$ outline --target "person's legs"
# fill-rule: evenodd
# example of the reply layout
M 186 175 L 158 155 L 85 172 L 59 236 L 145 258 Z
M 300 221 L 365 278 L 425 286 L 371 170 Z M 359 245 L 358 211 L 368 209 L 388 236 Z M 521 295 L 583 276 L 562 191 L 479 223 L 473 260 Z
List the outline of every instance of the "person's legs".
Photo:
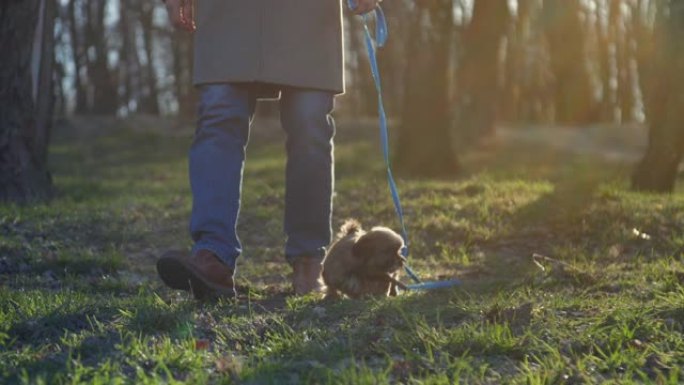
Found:
M 200 87 L 200 94 L 197 131 L 189 153 L 189 173 L 193 199 L 192 212 L 190 222 L 190 232 L 194 242 L 193 255 L 202 250 L 210 251 L 234 271 L 236 260 L 242 250 L 236 229 L 240 206 L 242 178 L 250 125 L 256 105 L 256 95 L 252 85 L 226 84 L 208 84 Z
M 334 94 L 330 92 L 289 87 L 282 90 L 281 109 L 281 123 L 287 134 L 286 201 L 284 226 L 287 237 L 285 252 L 288 262 L 292 264 L 300 257 L 308 257 L 320 263 L 332 238 L 331 224 L 332 206 L 332 196 L 334 183 L 333 142 L 335 127 L 331 113 L 334 106 Z

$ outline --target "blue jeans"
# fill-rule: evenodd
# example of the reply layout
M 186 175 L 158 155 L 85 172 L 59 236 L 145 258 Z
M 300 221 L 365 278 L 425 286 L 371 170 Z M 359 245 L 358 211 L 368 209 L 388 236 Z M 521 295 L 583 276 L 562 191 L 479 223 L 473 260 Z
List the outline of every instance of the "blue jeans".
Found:
M 205 84 L 200 87 L 198 127 L 189 154 L 190 181 L 193 197 L 190 231 L 194 242 L 193 253 L 201 249 L 212 251 L 231 268 L 235 269 L 236 260 L 243 250 L 236 230 L 239 216 L 243 173 L 250 126 L 253 119 L 258 93 L 258 84 Z M 285 257 L 291 263 L 299 256 L 323 257 L 332 237 L 331 224 L 333 186 L 334 182 L 333 139 L 335 127 L 332 115 L 334 94 L 330 92 L 288 87 L 283 87 L 280 101 L 281 123 L 287 135 L 286 147 L 287 155 L 284 229 L 286 234 Z

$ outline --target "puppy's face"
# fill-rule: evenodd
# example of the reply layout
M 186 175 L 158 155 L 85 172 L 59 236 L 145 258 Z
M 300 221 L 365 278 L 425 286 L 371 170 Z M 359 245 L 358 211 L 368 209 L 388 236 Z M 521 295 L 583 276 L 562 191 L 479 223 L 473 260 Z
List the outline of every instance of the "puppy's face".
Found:
M 373 274 L 391 273 L 401 268 L 405 262 L 405 258 L 401 255 L 401 251 L 404 245 L 403 239 L 395 232 L 385 227 L 375 227 L 357 240 L 352 249 L 353 256 L 363 262 L 364 273 Z

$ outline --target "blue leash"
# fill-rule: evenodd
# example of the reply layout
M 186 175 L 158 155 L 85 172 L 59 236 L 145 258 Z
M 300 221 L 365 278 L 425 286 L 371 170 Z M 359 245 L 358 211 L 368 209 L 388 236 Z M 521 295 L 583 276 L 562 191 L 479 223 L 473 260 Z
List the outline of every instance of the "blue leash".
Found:
M 382 9 L 379 5 L 374 9 L 375 19 L 375 40 L 371 35 L 368 25 L 369 14 L 362 15 L 366 47 L 368 53 L 372 76 L 374 80 L 376 90 L 378 97 L 378 107 L 381 136 L 381 143 L 386 167 L 389 186 L 396 212 L 401 226 L 402 236 L 405 245 L 401 251 L 402 255 L 407 258 L 409 253 L 408 244 L 409 246 L 407 230 L 405 226 L 404 215 L 400 200 L 398 190 L 392 172 L 390 161 L 389 144 L 386 112 L 384 106 L 379 67 L 378 68 L 376 49 L 383 47 L 387 40 L 388 36 L 388 31 L 386 19 Z M 411 290 L 424 290 L 444 288 L 455 286 L 460 284 L 460 280 L 453 280 L 437 282 L 422 282 L 414 271 L 405 263 L 404 268 L 408 276 L 416 283 L 406 287 Z M 348 0 L 348 5 L 351 10 L 356 8 L 356 0 Z

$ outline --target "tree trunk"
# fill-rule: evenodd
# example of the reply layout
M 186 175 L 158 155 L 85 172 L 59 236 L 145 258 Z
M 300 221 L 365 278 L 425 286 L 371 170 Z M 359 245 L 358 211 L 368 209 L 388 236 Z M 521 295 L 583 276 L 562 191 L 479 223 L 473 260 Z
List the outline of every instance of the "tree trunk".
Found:
M 195 88 L 192 83 L 193 59 L 193 41 L 192 36 L 184 31 L 175 30 L 173 33 L 173 60 L 174 82 L 176 97 L 178 105 L 178 115 L 182 120 L 189 119 L 194 119 L 197 101 L 197 96 Z
M 615 107 L 615 92 L 611 85 L 614 77 L 611 52 L 611 45 L 614 41 L 614 31 L 613 24 L 616 16 L 613 12 L 613 6 L 609 7 L 609 18 L 602 17 L 606 10 L 597 3 L 595 11 L 595 16 L 596 22 L 594 27 L 598 44 L 598 53 L 600 70 L 598 71 L 600 76 L 601 86 L 600 119 L 607 121 L 613 121 L 615 117 L 614 109 Z
M 499 113 L 500 117 L 508 121 L 517 121 L 521 119 L 520 111 L 521 99 L 521 93 L 523 78 L 525 51 L 525 39 L 524 30 L 529 18 L 529 6 L 527 1 L 518 1 L 518 11 L 517 18 L 511 23 L 509 32 L 507 37 L 506 52 L 503 74 L 502 99 Z
M 514 99 L 506 102 L 512 103 L 510 110 L 512 115 L 510 121 L 539 122 L 549 122 L 552 95 L 549 90 L 550 73 L 548 67 L 548 54 L 539 48 L 544 45 L 539 21 L 542 4 L 537 0 L 518 0 L 517 18 L 514 23 L 515 29 L 513 36 L 508 38 L 509 53 L 506 58 L 508 65 L 507 87 L 509 91 L 504 95 L 507 100 L 510 96 Z
M 44 114 L 52 108 L 48 103 L 52 96 L 49 77 L 43 75 L 51 72 L 52 56 L 51 38 L 44 38 L 52 33 L 51 27 L 54 16 L 54 4 L 49 4 L 48 0 L 34 0 L 4 0 L 0 5 L 0 45 L 5 53 L 0 63 L 0 201 L 26 202 L 48 197 L 51 192 L 51 182 L 45 160 L 47 134 L 41 131 L 49 129 L 49 121 Z M 48 89 L 33 87 L 34 81 Z M 37 65 L 32 67 L 32 60 L 37 60 Z M 34 40 L 38 31 L 38 38 Z
M 55 37 L 54 32 L 57 0 L 42 0 L 42 15 L 36 32 L 40 34 L 36 41 L 33 60 L 37 65 L 37 71 L 33 77 L 36 125 L 35 148 L 34 153 L 40 164 L 47 164 L 47 159 L 54 105 L 54 55 Z
M 354 84 L 352 90 L 355 93 L 354 98 L 356 104 L 355 108 L 357 117 L 375 116 L 378 110 L 376 105 L 375 86 L 372 78 L 370 75 L 370 68 L 366 51 L 367 50 L 364 38 L 362 24 L 357 17 L 353 17 L 348 20 L 350 33 L 349 46 L 352 51 L 356 61 L 353 74 Z M 383 49 L 379 56 L 384 56 L 386 51 Z
M 73 82 L 76 95 L 75 106 L 75 113 L 83 113 L 87 111 L 88 107 L 86 91 L 82 79 L 82 69 L 85 67 L 83 61 L 85 48 L 83 46 L 81 33 L 82 29 L 79 26 L 76 16 L 76 10 L 77 0 L 69 0 L 68 6 L 69 26 L 69 31 L 71 47 L 70 51 L 71 51 L 74 68 Z
M 53 111 L 52 118 L 56 116 L 63 117 L 67 114 L 67 96 L 63 84 L 67 77 L 65 65 L 69 59 L 66 55 L 66 48 L 68 45 L 68 17 L 66 4 L 62 5 L 58 0 L 55 4 L 55 8 L 53 46 L 53 51 L 55 51 L 53 55 L 53 81 L 54 93 Z M 57 56 L 57 51 L 61 52 Z
M 658 21 L 661 26 L 655 34 L 654 50 L 650 66 L 642 72 L 646 77 L 644 81 L 645 102 L 649 127 L 649 146 L 643 158 L 637 166 L 632 179 L 632 185 L 635 190 L 658 192 L 671 192 L 674 188 L 679 164 L 684 153 L 684 115 L 681 110 L 684 103 L 684 0 L 671 0 L 669 4 L 669 12 L 662 12 Z
M 449 107 L 449 85 L 450 45 L 452 33 L 454 27 L 451 10 L 451 0 L 432 0 L 417 7 L 410 22 L 413 29 L 409 35 L 412 58 L 408 61 L 407 78 L 405 82 L 404 103 L 395 156 L 398 171 L 405 174 L 425 177 L 440 176 L 453 176 L 461 169 L 451 141 L 450 132 L 452 119 Z M 426 18 L 430 20 L 431 29 L 423 27 Z
M 623 5 L 623 1 L 617 0 L 612 0 L 610 10 L 611 28 L 614 29 L 613 35 L 615 36 L 615 59 L 617 70 L 617 106 L 620 112 L 619 119 L 619 123 L 626 123 L 633 120 L 634 112 L 635 96 L 634 94 L 635 80 L 632 74 L 631 64 L 633 59 L 630 47 L 631 31 L 621 11 L 620 6 Z
M 407 58 L 410 54 L 407 49 L 407 36 L 404 22 L 409 16 L 409 10 L 406 1 L 388 1 L 381 3 L 386 15 L 390 33 L 390 37 L 378 58 L 380 70 L 383 76 L 383 87 L 385 106 L 390 117 L 399 116 L 403 102 L 405 71 Z M 371 100 L 374 95 L 374 86 L 371 81 L 370 87 L 367 91 L 365 101 L 372 101 L 367 106 L 375 107 L 375 103 Z M 364 57 L 366 49 L 364 42 L 360 41 L 356 52 Z M 364 79 L 372 79 L 368 75 L 368 68 L 365 62 L 360 72 Z M 355 28 L 354 31 L 360 31 L 360 28 Z
M 120 43 L 118 59 L 117 77 L 119 92 L 119 103 L 123 108 L 125 114 L 130 113 L 130 103 L 132 99 L 131 92 L 131 74 L 129 54 L 132 48 L 129 26 L 129 6 L 126 0 L 119 0 L 119 35 Z
M 585 50 L 585 36 L 581 13 L 582 7 L 580 0 L 546 0 L 544 4 L 545 33 L 550 55 L 551 68 L 554 78 L 554 89 L 555 120 L 560 123 L 575 124 L 584 124 L 595 120 L 598 110 L 593 95 L 589 74 L 586 63 L 587 57 Z
M 463 35 L 463 47 L 464 53 L 460 64 L 459 83 L 459 116 L 458 123 L 464 140 L 468 143 L 480 138 L 493 134 L 498 111 L 500 88 L 499 52 L 502 38 L 508 30 L 511 17 L 507 1 L 475 0 L 472 18 Z
M 91 84 L 92 89 L 91 112 L 98 114 L 115 114 L 118 108 L 117 91 L 115 86 L 113 77 L 108 65 L 108 51 L 107 40 L 105 34 L 105 8 L 108 2 L 104 0 L 94 2 L 90 2 L 86 4 L 87 14 L 87 27 L 85 33 L 85 39 L 88 52 L 94 52 L 94 57 L 88 57 L 88 78 Z
M 156 71 L 152 31 L 154 27 L 153 22 L 154 4 L 149 1 L 139 1 L 140 17 L 140 22 L 143 39 L 142 39 L 145 56 L 146 65 L 145 70 L 145 89 L 144 98 L 142 102 L 142 108 L 144 112 L 155 115 L 158 115 L 160 111 Z

